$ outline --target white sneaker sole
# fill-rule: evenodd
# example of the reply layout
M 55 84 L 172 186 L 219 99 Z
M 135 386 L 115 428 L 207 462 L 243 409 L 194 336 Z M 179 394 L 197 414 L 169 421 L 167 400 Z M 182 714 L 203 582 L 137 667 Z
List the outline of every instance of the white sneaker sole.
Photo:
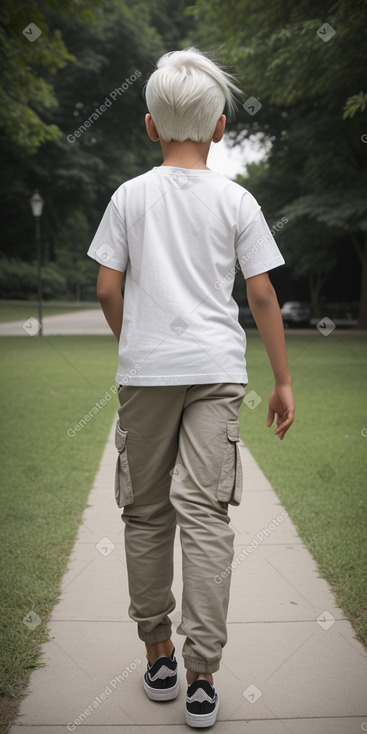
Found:
M 187 725 L 193 728 L 207 727 L 211 726 L 215 723 L 219 706 L 219 699 L 217 695 L 217 702 L 215 708 L 213 712 L 201 715 L 197 714 L 193 714 L 185 709 L 185 713 L 186 721 Z
M 179 689 L 179 681 L 177 680 L 175 685 L 167 689 L 155 689 L 149 686 L 143 677 L 143 683 L 145 692 L 149 699 L 155 701 L 164 701 L 171 700 L 177 697 Z

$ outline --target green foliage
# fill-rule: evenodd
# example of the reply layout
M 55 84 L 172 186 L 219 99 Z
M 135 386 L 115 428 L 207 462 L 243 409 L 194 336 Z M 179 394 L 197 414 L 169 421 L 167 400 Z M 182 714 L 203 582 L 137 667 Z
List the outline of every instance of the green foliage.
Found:
M 330 228 L 334 228 L 348 232 L 358 231 L 359 230 L 363 232 L 367 231 L 367 214 L 364 190 L 356 190 L 325 192 L 325 195 L 321 198 L 316 194 L 308 194 L 300 197 L 286 207 L 288 215 L 295 220 L 307 216 L 311 217 L 317 222 L 324 224 Z
M 91 239 L 112 193 L 121 183 L 161 163 L 160 147 L 151 143 L 145 133 L 144 116 L 147 110 L 143 96 L 144 84 L 160 54 L 186 44 L 184 39 L 191 22 L 184 13 L 189 0 L 158 0 L 135 2 L 131 0 L 108 0 L 89 3 L 77 0 L 19 3 L 16 10 L 8 0 L 4 9 L 4 25 L 12 28 L 7 44 L 7 54 L 14 47 L 15 58 L 7 68 L 10 103 L 0 111 L 0 146 L 4 173 L 0 181 L 0 194 L 4 208 L 2 253 L 9 258 L 18 257 L 30 263 L 34 258 L 34 226 L 28 200 L 34 188 L 38 188 L 46 201 L 42 220 L 42 235 L 45 263 L 54 262 L 65 281 L 64 296 L 72 298 L 95 297 L 96 266 L 85 257 Z M 31 20 L 42 29 L 42 35 L 31 44 L 21 33 Z M 21 60 L 29 77 L 18 78 Z M 59 293 L 59 282 L 55 281 L 55 298 Z M 11 98 L 11 89 L 16 90 L 16 98 Z M 107 98 L 109 106 L 100 110 Z M 30 119 L 34 121 L 35 129 L 31 128 Z
M 37 289 L 38 285 L 37 276 L 37 262 L 28 263 L 15 258 L 8 259 L 4 257 L 0 259 L 0 298 L 5 299 L 12 299 L 37 298 Z M 53 263 L 48 263 L 42 267 L 42 282 L 43 296 L 45 299 L 62 297 L 65 293 L 66 285 L 66 280 L 58 267 Z
M 352 95 L 347 101 L 344 107 L 343 119 L 346 119 L 348 117 L 352 117 L 358 112 L 364 112 L 366 108 L 367 104 L 367 94 L 361 91 L 358 95 Z
M 68 52 L 59 30 L 51 31 L 44 14 L 35 0 L 15 3 L 10 0 L 5 0 L 2 4 L 0 15 L 0 29 L 2 50 L 4 61 L 0 77 L 1 82 L 0 103 L 0 127 L 11 141 L 25 153 L 34 153 L 43 142 L 56 139 L 61 134 L 56 125 L 47 123 L 43 118 L 43 113 L 57 106 L 57 101 L 49 77 L 74 59 Z M 47 4 L 58 10 L 66 10 L 65 5 L 69 6 L 70 11 L 74 11 L 75 3 L 52 2 Z M 35 30 L 27 30 L 31 22 L 36 28 L 36 32 L 41 34 L 34 41 L 30 40 L 35 34 Z M 46 79 L 42 74 L 48 74 Z
M 269 3 L 264 0 L 232 0 L 225 4 L 215 0 L 197 0 L 193 12 L 198 28 L 194 40 L 204 44 L 206 28 L 211 25 L 211 37 L 222 58 L 236 69 L 245 100 L 254 95 L 263 107 L 252 117 L 239 105 L 237 122 L 229 123 L 234 139 L 245 141 L 254 135 L 266 142 L 268 150 L 266 167 L 249 167 L 247 177 L 239 181 L 254 193 L 274 221 L 284 215 L 290 220 L 281 241 L 287 263 L 291 266 L 293 274 L 302 273 L 318 286 L 311 296 L 316 301 L 322 284 L 318 276 L 331 271 L 335 261 L 333 254 L 337 240 L 348 238 L 350 247 L 356 248 L 363 268 L 367 267 L 365 250 L 367 211 L 367 147 L 364 143 L 367 128 L 366 103 L 364 71 L 367 58 L 367 47 L 361 40 L 361 33 L 367 22 L 367 3 L 350 0 L 313 0 L 311 6 L 308 0 Z M 360 323 L 367 326 L 367 295 L 362 287 Z

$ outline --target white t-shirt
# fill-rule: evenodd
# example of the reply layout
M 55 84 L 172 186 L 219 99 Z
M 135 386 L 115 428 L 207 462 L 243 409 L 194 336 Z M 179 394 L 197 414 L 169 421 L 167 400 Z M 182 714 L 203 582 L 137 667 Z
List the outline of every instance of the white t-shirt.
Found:
M 117 383 L 145 386 L 248 382 L 245 357 L 246 336 L 238 321 L 238 307 L 232 296 L 237 259 L 245 279 L 285 264 L 257 202 L 245 188 L 210 170 L 183 169 L 167 166 L 159 166 L 122 184 L 112 196 L 87 254 L 104 266 L 126 273 L 122 329 L 119 345 L 119 364 L 116 376 Z

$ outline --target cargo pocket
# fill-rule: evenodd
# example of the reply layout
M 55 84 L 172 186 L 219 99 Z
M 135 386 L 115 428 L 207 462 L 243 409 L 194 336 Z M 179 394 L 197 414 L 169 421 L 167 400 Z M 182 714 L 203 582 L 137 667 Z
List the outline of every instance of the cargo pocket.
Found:
M 120 508 L 133 503 L 134 499 L 127 453 L 127 442 L 128 432 L 120 428 L 119 420 L 117 421 L 115 435 L 115 443 L 118 453 L 115 475 L 115 499 L 118 506 Z
M 238 442 L 239 442 L 239 419 L 231 419 L 227 421 L 226 431 L 227 437 L 227 445 L 225 448 L 220 478 L 217 491 L 217 497 L 218 501 L 237 506 L 241 503 L 243 479 L 242 471 L 242 467 Z

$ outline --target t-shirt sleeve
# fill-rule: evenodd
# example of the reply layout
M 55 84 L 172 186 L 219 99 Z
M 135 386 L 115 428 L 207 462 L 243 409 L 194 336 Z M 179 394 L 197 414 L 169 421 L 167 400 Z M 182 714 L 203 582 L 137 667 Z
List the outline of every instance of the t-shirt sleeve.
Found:
M 89 248 L 87 254 L 92 258 L 102 265 L 118 271 L 125 272 L 129 258 L 125 224 L 123 218 L 123 211 L 121 214 L 112 198 L 105 211 L 95 235 Z
M 284 264 L 285 261 L 279 250 L 259 205 L 251 194 L 247 194 L 243 208 L 242 220 L 245 225 L 239 235 L 235 246 L 238 262 L 245 279 L 265 272 Z

